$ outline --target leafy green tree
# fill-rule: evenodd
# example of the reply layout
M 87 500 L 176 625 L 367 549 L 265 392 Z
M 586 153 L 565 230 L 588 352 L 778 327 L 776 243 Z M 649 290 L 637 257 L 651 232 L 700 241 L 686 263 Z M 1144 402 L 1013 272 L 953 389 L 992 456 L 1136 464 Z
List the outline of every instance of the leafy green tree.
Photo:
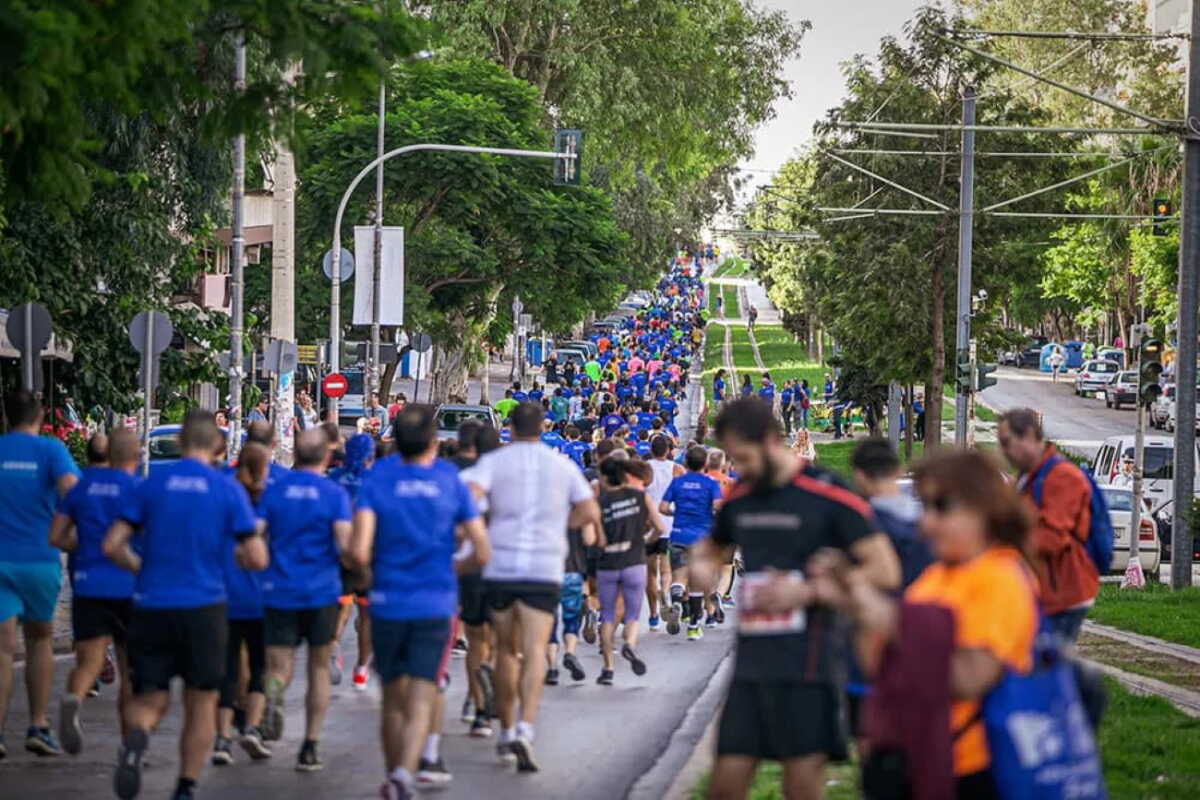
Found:
M 847 65 L 848 97 L 817 130 L 821 138 L 807 163 L 785 173 L 774 199 L 769 224 L 817 230 L 821 241 L 791 248 L 767 268 L 771 274 L 790 266 L 802 276 L 802 289 L 794 294 L 801 305 L 786 311 L 815 315 L 835 338 L 845 362 L 867 370 L 879 384 L 925 382 L 929 419 L 940 419 L 946 370 L 953 361 L 958 218 L 954 211 L 923 216 L 864 215 L 871 207 L 940 212 L 934 207 L 824 155 L 829 150 L 903 150 L 922 155 L 850 154 L 841 156 L 951 208 L 957 208 L 960 158 L 956 154 L 959 133 L 950 130 L 929 139 L 884 136 L 836 125 L 841 120 L 952 123 L 961 119 L 961 96 L 966 86 L 985 87 L 976 109 L 979 124 L 1043 125 L 1046 117 L 1009 91 L 991 88 L 992 67 L 943 42 L 937 34 L 951 21 L 935 9 L 925 9 L 906 27 L 907 41 L 884 38 L 875 63 L 859 56 Z M 1003 308 L 1013 287 L 1038 278 L 1038 250 L 1013 244 L 1046 237 L 1050 226 L 1029 220 L 980 215 L 975 220 L 973 285 L 988 290 L 993 307 Z M 1062 176 L 1062 166 L 1035 157 L 982 160 L 976 173 L 977 208 L 1020 195 Z M 1038 152 L 1050 146 L 1045 136 L 993 133 L 979 136 L 989 151 Z M 1021 211 L 1046 211 L 1062 202 L 1056 198 L 1036 197 L 1019 205 Z M 974 330 L 986 340 L 998 327 L 994 314 L 977 317 Z M 818 207 L 848 208 L 861 203 L 864 213 L 818 213 Z M 929 427 L 930 442 L 937 443 L 941 430 Z
M 201 106 L 206 112 L 194 121 L 216 143 L 240 130 L 287 135 L 293 110 L 312 98 L 328 94 L 346 98 L 368 96 L 387 66 L 426 45 L 427 25 L 407 12 L 402 0 L 350 3 L 340 0 L 125 0 L 100 4 L 89 0 L 6 0 L 0 7 L 0 157 L 11 197 L 53 197 L 79 205 L 86 200 L 111 132 L 97 125 L 91 109 L 106 108 L 129 117 L 145 115 L 156 121 L 168 118 L 180 107 Z M 245 30 L 256 63 L 241 97 L 232 92 L 232 32 Z M 303 64 L 303 71 L 295 82 L 280 79 L 295 64 Z
M 406 228 L 406 328 L 431 334 L 440 351 L 434 375 L 434 396 L 466 395 L 467 372 L 482 355 L 481 342 L 496 341 L 510 328 L 509 314 L 497 314 L 519 293 L 528 311 L 549 330 L 565 332 L 592 309 L 614 305 L 626 286 L 641 280 L 626 258 L 627 237 L 616 228 L 610 199 L 596 188 L 552 188 L 549 163 L 538 160 L 423 151 L 389 162 L 385 175 L 385 223 Z M 438 61 L 394 69 L 388 85 L 387 148 L 427 142 L 548 150 L 536 88 L 485 61 Z M 376 115 L 333 100 L 318 108 L 299 160 L 304 191 L 298 206 L 299 285 L 318 287 L 297 296 L 299 338 L 313 339 L 327 331 L 328 283 L 319 277 L 319 258 L 330 242 L 329 223 L 345 188 L 356 173 L 376 156 Z M 352 241 L 352 226 L 371 219 L 373 193 L 359 190 L 350 201 L 342 234 L 345 242 Z M 349 318 L 351 292 L 345 292 L 344 320 Z
M 739 180 L 731 165 L 752 154 L 753 130 L 774 115 L 774 103 L 790 97 L 790 88 L 781 76 L 784 63 L 797 55 L 807 22 L 793 23 L 783 13 L 759 10 L 746 0 L 698 0 L 688 3 L 660 0 L 631 3 L 620 0 L 468 0 L 456 3 L 428 3 L 430 17 L 443 26 L 455 52 L 485 57 L 536 87 L 548 124 L 581 127 L 587 131 L 585 175 L 589 181 L 612 194 L 621 229 L 632 236 L 634 260 L 645 265 L 659 262 L 665 252 L 698 240 L 700 229 L 721 206 L 731 204 Z

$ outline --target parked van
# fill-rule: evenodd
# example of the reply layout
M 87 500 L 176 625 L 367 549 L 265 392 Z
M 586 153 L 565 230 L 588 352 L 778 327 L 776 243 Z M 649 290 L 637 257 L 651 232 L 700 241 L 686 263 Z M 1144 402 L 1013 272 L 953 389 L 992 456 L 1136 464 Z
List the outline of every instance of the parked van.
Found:
M 1156 510 L 1173 498 L 1174 438 L 1148 434 L 1144 437 L 1143 486 L 1144 497 L 1149 499 Z M 1133 459 L 1135 436 L 1131 433 L 1106 439 L 1092 463 L 1092 473 L 1097 483 L 1103 485 L 1113 483 L 1120 473 L 1122 455 Z M 1200 443 L 1194 447 L 1194 459 L 1200 454 Z

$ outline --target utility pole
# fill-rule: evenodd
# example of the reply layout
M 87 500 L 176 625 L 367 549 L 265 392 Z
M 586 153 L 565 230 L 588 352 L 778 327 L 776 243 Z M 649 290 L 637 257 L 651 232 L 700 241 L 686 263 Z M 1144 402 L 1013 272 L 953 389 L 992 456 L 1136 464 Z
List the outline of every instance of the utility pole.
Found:
M 242 404 L 242 374 L 244 367 L 243 341 L 244 245 L 243 209 L 245 185 L 245 154 L 246 136 L 239 132 L 234 138 L 234 166 L 232 204 L 231 257 L 230 382 L 230 407 L 228 417 L 229 430 L 227 451 L 230 464 L 234 461 L 240 448 L 243 411 Z M 235 78 L 234 89 L 237 94 L 244 93 L 246 86 L 246 47 L 244 30 L 239 30 L 236 35 Z
M 273 180 L 272 214 L 273 220 L 271 290 L 270 337 L 275 340 L 295 342 L 295 259 L 294 243 L 295 175 L 294 155 L 280 145 L 278 150 L 272 170 Z M 295 389 L 294 372 L 290 377 L 280 374 L 272 378 L 275 389 L 273 393 L 274 420 L 279 446 L 276 459 L 290 467 L 294 443 L 290 434 L 295 405 Z
M 963 119 L 960 196 L 959 255 L 957 283 L 956 328 L 956 366 L 969 360 L 970 331 L 974 197 L 974 167 L 975 135 L 974 131 L 976 95 L 974 87 L 966 87 L 963 97 L 962 114 Z M 956 385 L 955 424 L 955 442 L 958 447 L 967 446 L 969 386 Z M 940 424 L 936 419 L 932 424 Z M 941 387 L 934 387 L 937 392 Z
M 372 303 L 370 361 L 364 373 L 366 382 L 364 401 L 368 400 L 372 392 L 378 390 L 380 373 L 380 341 L 382 240 L 384 164 L 381 160 L 376 169 L 376 186 L 372 281 Z M 381 79 L 379 93 L 377 131 L 377 158 L 382 158 L 385 152 L 385 137 L 386 79 Z M 380 400 L 386 404 L 385 398 Z
M 1191 36 L 1189 43 L 1188 84 L 1185 115 L 1185 159 L 1182 198 L 1178 283 L 1179 310 L 1176 367 L 1176 398 L 1177 418 L 1174 439 L 1174 469 L 1171 571 L 1171 586 L 1176 589 L 1192 585 L 1192 511 L 1195 475 L 1195 431 L 1198 271 L 1200 256 L 1200 3 L 1193 2 L 1191 13 Z

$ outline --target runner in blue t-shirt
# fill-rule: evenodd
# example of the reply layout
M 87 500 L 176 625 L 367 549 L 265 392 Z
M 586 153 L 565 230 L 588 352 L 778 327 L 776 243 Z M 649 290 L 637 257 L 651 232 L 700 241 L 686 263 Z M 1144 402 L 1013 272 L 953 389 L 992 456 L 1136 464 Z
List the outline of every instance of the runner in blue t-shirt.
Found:
M 543 422 L 543 433 L 539 436 L 542 443 L 554 450 L 561 451 L 565 444 L 565 440 L 554 428 L 554 423 L 548 419 Z
M 104 540 L 103 550 L 114 562 L 136 574 L 129 656 L 134 695 L 125 711 L 126 733 L 119 755 L 114 784 L 118 797 L 133 798 L 140 789 L 142 760 L 151 730 L 157 726 L 169 705 L 170 680 L 181 675 L 185 688 L 184 719 L 181 735 L 182 755 L 178 788 L 190 793 L 201 773 L 209 742 L 214 741 L 217 693 L 225 673 L 226 595 L 224 568 L 227 550 L 236 539 L 238 564 L 245 569 L 263 569 L 267 562 L 267 548 L 257 531 L 257 521 L 244 488 L 209 465 L 223 438 L 211 412 L 196 410 L 187 414 L 179 438 L 183 458 L 155 473 L 125 496 L 119 516 Z M 140 556 L 129 547 L 136 529 Z
M 603 429 L 605 437 L 612 437 L 619 429 L 625 425 L 626 420 L 609 405 L 606 409 L 605 415 L 601 418 L 601 426 Z
M 111 437 L 97 435 L 88 443 L 88 465 L 79 481 L 60 502 L 50 530 L 50 544 L 69 553 L 68 570 L 72 587 L 72 625 L 76 665 L 69 675 L 60 707 L 59 735 L 64 751 L 76 755 L 82 750 L 83 736 L 80 715 L 81 704 L 105 667 L 108 646 L 113 645 L 121 682 L 118 704 L 118 716 L 130 691 L 125 653 L 135 576 L 108 560 L 101 549 L 104 538 L 120 510 L 124 495 L 138 485 L 135 476 L 140 460 L 140 446 L 134 431 L 118 428 Z
M 228 542 L 224 570 L 227 596 L 226 613 L 228 632 L 225 654 L 225 668 L 218 701 L 218 728 L 211 759 L 216 767 L 233 764 L 234 708 L 245 685 L 244 716 L 239 743 L 253 759 L 260 760 L 273 755 L 266 741 L 275 738 L 261 728 L 265 706 L 265 683 L 266 659 L 263 596 L 258 572 L 242 568 L 237 562 L 234 542 Z M 264 422 L 252 423 L 252 433 L 239 453 L 233 476 L 247 494 L 252 504 L 256 504 L 270 483 L 271 449 L 267 443 L 274 439 L 274 431 Z M 279 475 L 284 477 L 289 471 L 283 468 Z M 243 648 L 246 654 L 244 671 L 242 655 Z
M 723 610 L 710 598 L 707 604 L 705 600 L 706 587 L 689 580 L 688 559 L 690 548 L 710 531 L 721 495 L 720 485 L 702 472 L 707 462 L 707 450 L 699 445 L 688 448 L 685 459 L 686 473 L 673 479 L 662 499 L 660 511 L 665 514 L 673 514 L 673 524 L 670 536 L 672 578 L 671 593 L 672 605 L 667 621 L 668 632 L 673 635 L 679 632 L 683 608 L 682 604 L 686 586 L 688 601 L 688 639 L 694 641 L 702 638 L 701 619 L 706 605 L 710 606 L 708 626 L 712 628 L 723 615 Z
M 586 455 L 594 449 L 590 444 L 581 440 L 581 433 L 578 427 L 569 424 L 564 430 L 567 440 L 562 450 L 582 471 L 587 466 Z
M 426 717 L 432 712 L 439 683 L 444 684 L 453 637 L 452 623 L 458 604 L 458 584 L 454 573 L 477 571 L 489 560 L 490 545 L 475 503 L 453 464 L 436 459 L 438 444 L 435 412 L 428 406 L 409 405 L 397 417 L 393 427 L 397 456 L 380 461 L 360 489 L 348 562 L 357 569 L 371 567 L 373 578 L 370 601 L 376 668 L 383 683 L 383 749 L 387 772 L 383 796 L 412 797 L 426 730 L 406 723 L 414 715 Z M 458 531 L 471 543 L 472 555 L 455 563 L 454 559 Z
M 52 621 L 61 583 L 60 552 L 49 544 L 48 536 L 57 501 L 77 482 L 79 472 L 64 445 L 55 438 L 39 436 L 44 414 L 39 400 L 28 391 L 18 390 L 6 397 L 6 410 L 11 432 L 0 437 L 0 637 L 16 642 L 18 616 L 22 625 L 28 658 L 25 681 L 31 695 L 30 722 L 25 741 L 25 748 L 40 755 L 57 755 L 62 753 L 48 725 L 48 688 L 53 680 Z M 12 686 L 12 658 L 0 661 L 1 685 Z M 6 717 L 9 696 L 0 697 L 0 722 Z M 0 733 L 0 754 L 6 752 Z
M 294 470 L 266 491 L 257 510 L 267 529 L 271 563 L 262 575 L 267 663 L 265 724 L 273 740 L 282 737 L 284 693 L 292 681 L 295 650 L 303 639 L 307 644 L 308 676 L 306 703 L 306 732 L 296 768 L 304 772 L 321 768 L 317 745 L 330 694 L 330 671 L 320 668 L 329 663 L 337 623 L 342 584 L 338 558 L 348 548 L 351 531 L 350 499 L 346 490 L 323 474 L 329 458 L 323 431 L 304 431 L 296 439 Z

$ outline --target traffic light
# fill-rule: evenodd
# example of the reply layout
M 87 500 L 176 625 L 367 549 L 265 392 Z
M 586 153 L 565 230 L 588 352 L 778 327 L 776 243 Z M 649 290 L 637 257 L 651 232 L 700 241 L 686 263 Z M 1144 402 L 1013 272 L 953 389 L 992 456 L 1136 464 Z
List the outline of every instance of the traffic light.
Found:
M 956 394 L 969 394 L 972 390 L 972 370 L 970 361 L 965 358 L 961 358 L 957 363 L 956 378 Z
M 564 156 L 574 156 L 554 159 L 554 184 L 560 186 L 577 186 L 581 185 L 582 167 L 582 154 L 583 132 L 577 129 L 559 129 L 555 131 L 554 144 L 554 151 Z
M 1163 369 L 1161 361 L 1164 348 L 1163 341 L 1152 338 L 1143 339 L 1140 349 L 1139 380 L 1139 400 L 1143 406 L 1150 406 L 1163 392 L 1158 382 Z
M 978 363 L 976 367 L 976 390 L 981 391 L 989 387 L 997 384 L 998 379 L 994 377 L 989 377 L 991 373 L 995 372 L 998 368 L 997 363 Z
M 1167 236 L 1165 225 L 1169 222 L 1172 212 L 1172 208 L 1170 202 L 1164 198 L 1155 198 L 1153 201 L 1153 225 L 1152 232 L 1154 236 Z

